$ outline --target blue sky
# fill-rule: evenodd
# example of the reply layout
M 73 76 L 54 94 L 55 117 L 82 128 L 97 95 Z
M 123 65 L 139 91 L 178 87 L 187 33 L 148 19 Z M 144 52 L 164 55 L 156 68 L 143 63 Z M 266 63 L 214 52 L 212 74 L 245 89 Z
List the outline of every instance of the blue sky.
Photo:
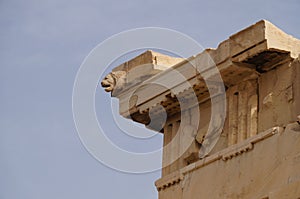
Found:
M 212 1 L 186 0 L 160 1 L 156 0 L 148 1 L 135 0 L 131 1 L 95 0 L 90 1 L 38 0 L 17 1 L 13 0 L 0 0 L 0 7 L 0 103 L 0 199 L 97 199 L 113 199 L 117 198 L 146 199 L 158 198 L 153 182 L 161 176 L 159 171 L 140 175 L 122 173 L 111 169 L 101 164 L 89 154 L 81 143 L 76 131 L 72 116 L 72 91 L 76 73 L 84 59 L 95 46 L 112 35 L 128 29 L 149 26 L 155 26 L 173 29 L 189 35 L 206 48 L 214 47 L 234 33 L 262 19 L 267 19 L 288 33 L 300 39 L 300 0 L 249 1 L 227 0 Z M 122 135 L 112 121 L 111 115 L 104 118 L 102 108 L 110 106 L 110 97 L 100 89 L 98 89 L 96 106 L 100 123 L 105 124 L 106 130 L 112 132 L 110 136 L 116 143 L 126 148 L 142 151 L 159 147 L 162 143 L 160 134 L 150 140 L 136 141 L 132 144 L 126 136 Z

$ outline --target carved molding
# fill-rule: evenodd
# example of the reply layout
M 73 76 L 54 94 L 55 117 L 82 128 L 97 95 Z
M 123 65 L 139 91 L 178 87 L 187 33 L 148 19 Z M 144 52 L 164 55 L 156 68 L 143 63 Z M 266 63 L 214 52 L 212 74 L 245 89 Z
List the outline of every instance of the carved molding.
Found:
M 280 127 L 273 127 L 273 128 L 258 134 L 252 137 L 247 139 L 240 143 L 231 146 L 210 156 L 204 158 L 187 166 L 164 177 L 156 181 L 155 185 L 156 185 L 158 191 L 167 188 L 176 184 L 183 180 L 185 175 L 193 171 L 201 168 L 212 163 L 220 160 L 225 161 L 229 161 L 233 158 L 237 156 L 241 155 L 252 150 L 255 144 L 268 138 L 276 134 L 281 133 L 283 132 L 284 128 Z

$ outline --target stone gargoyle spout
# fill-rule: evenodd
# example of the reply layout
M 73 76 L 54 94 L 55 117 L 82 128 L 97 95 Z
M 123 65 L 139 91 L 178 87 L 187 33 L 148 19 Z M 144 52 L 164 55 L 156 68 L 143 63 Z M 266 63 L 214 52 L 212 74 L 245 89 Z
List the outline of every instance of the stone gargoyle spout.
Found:
M 126 76 L 126 72 L 124 71 L 114 71 L 110 73 L 102 80 L 101 85 L 105 90 L 107 92 L 112 92 L 116 89 L 118 88 L 122 88 L 125 83 Z

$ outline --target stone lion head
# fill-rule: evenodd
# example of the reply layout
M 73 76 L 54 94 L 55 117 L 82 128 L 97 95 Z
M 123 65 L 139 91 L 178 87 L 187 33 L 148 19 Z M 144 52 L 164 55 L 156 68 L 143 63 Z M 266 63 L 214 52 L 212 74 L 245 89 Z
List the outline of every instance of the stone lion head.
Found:
M 125 83 L 126 72 L 124 71 L 115 71 L 110 73 L 102 80 L 101 85 L 105 90 L 107 92 L 112 92 L 117 88 L 119 89 L 123 87 Z

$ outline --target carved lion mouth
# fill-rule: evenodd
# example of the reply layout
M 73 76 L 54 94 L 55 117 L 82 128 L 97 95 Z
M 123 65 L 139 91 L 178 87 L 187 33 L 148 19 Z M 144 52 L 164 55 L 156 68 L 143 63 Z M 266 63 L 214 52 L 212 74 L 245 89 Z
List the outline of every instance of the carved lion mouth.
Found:
M 112 75 L 109 75 L 107 76 L 102 80 L 101 85 L 105 90 L 107 92 L 111 92 L 113 90 L 114 86 L 114 82 L 112 77 L 110 76 Z
M 101 86 L 105 88 L 110 87 L 110 83 L 106 80 L 108 79 L 104 79 L 103 81 L 102 79 Z
M 113 89 L 111 82 L 110 84 L 108 80 L 104 79 L 101 83 L 101 85 L 105 90 L 107 92 L 111 92 Z

